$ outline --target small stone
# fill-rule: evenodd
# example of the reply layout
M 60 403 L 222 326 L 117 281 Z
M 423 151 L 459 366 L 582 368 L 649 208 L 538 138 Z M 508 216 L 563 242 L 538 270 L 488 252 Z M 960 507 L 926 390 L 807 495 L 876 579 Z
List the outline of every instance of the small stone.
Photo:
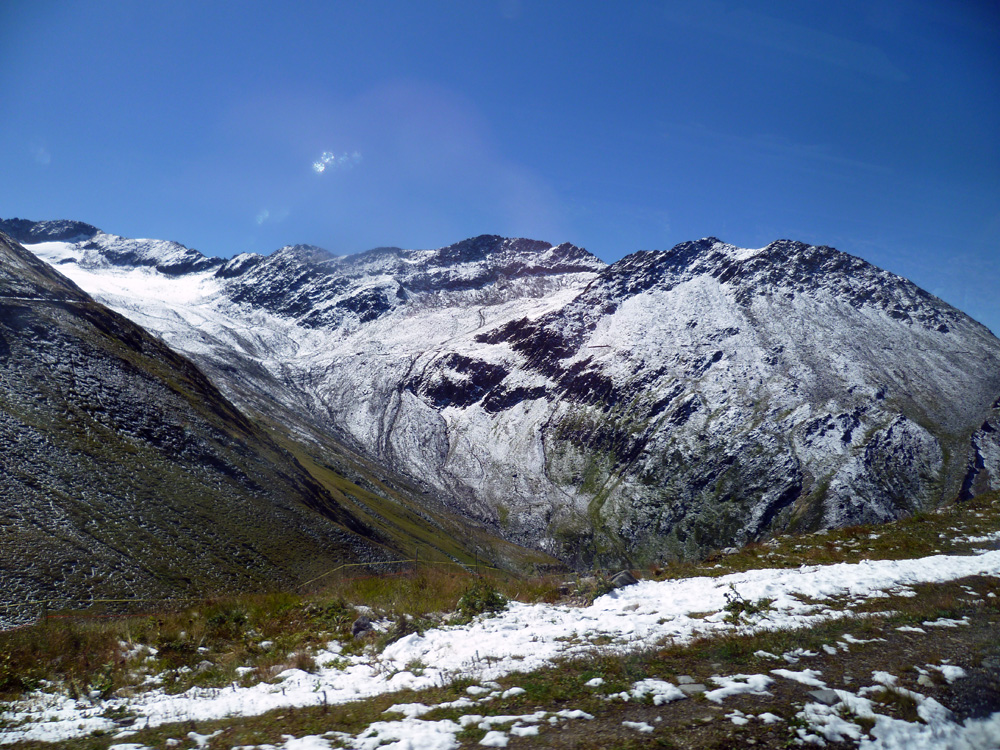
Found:
M 817 701 L 826 705 L 831 706 L 841 701 L 838 695 L 834 690 L 826 689 L 818 689 L 820 690 L 809 691 L 808 695 Z
M 676 679 L 678 684 L 681 685 L 687 684 L 691 684 L 695 683 L 695 679 L 693 677 L 686 675 L 679 675 Z
M 363 615 L 356 619 L 352 625 L 352 635 L 356 637 L 365 632 L 372 630 L 372 625 L 370 619 Z
M 917 682 L 920 686 L 931 688 L 935 685 L 934 681 L 927 674 L 923 674 L 918 677 Z
M 684 683 L 686 684 L 681 684 L 677 687 L 686 695 L 691 695 L 705 692 L 707 688 L 704 684 L 696 683 Z
M 214 666 L 213 663 L 207 660 L 202 660 L 204 661 L 199 662 L 195 669 L 195 673 L 202 673 L 210 669 Z
M 639 582 L 629 570 L 624 570 L 615 574 L 610 580 L 612 585 L 616 588 L 620 588 L 636 584 Z

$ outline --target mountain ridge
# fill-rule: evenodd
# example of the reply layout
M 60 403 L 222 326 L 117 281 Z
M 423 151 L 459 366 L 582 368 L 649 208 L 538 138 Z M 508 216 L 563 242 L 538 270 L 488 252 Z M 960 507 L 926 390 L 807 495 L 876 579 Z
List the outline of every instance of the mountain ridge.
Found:
M 898 276 L 834 249 L 786 240 L 747 250 L 708 237 L 664 251 L 640 251 L 608 266 L 579 248 L 483 235 L 434 251 L 394 251 L 320 262 L 262 255 L 239 274 L 195 269 L 174 278 L 201 291 L 184 301 L 168 299 L 166 273 L 147 271 L 165 284 L 151 297 L 140 283 L 87 266 L 89 249 L 78 243 L 38 244 L 42 256 L 106 289 L 106 300 L 196 359 L 229 394 L 267 411 L 269 399 L 368 457 L 405 475 L 447 503 L 515 541 L 555 554 L 574 564 L 643 564 L 664 558 L 696 556 L 793 528 L 806 529 L 887 520 L 998 485 L 1000 464 L 995 438 L 1000 392 L 1000 343 L 985 327 Z

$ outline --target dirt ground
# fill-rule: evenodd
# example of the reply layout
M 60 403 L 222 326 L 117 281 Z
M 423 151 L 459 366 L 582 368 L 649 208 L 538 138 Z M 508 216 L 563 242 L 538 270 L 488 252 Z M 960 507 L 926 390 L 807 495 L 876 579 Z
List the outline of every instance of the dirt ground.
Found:
M 767 695 L 735 695 L 717 704 L 698 696 L 658 706 L 612 700 L 590 720 L 565 721 L 556 726 L 542 725 L 537 737 L 511 737 L 507 748 L 644 748 L 657 747 L 699 750 L 748 747 L 763 748 L 785 748 L 795 743 L 796 715 L 807 702 L 815 701 L 807 694 L 815 688 L 776 675 Z M 818 670 L 829 687 L 854 691 L 873 683 L 872 671 L 884 671 L 899 677 L 898 685 L 935 699 L 953 712 L 956 722 L 987 716 L 1000 710 L 1000 616 L 996 609 L 970 605 L 962 614 L 969 618 L 967 626 L 926 628 L 926 633 L 899 631 L 894 626 L 876 634 L 885 641 L 851 644 L 849 650 L 830 654 L 822 652 L 793 664 L 782 661 L 769 662 L 757 671 L 767 674 L 773 668 Z M 931 669 L 921 685 L 916 667 L 946 662 L 964 669 L 967 675 L 950 684 L 937 672 Z M 719 662 L 692 666 L 691 676 L 713 688 L 708 679 L 712 674 L 729 675 L 741 671 Z M 739 727 L 726 716 L 737 710 L 755 716 L 769 711 L 783 719 L 769 725 L 756 718 Z M 891 705 L 877 710 L 901 718 L 916 719 L 906 715 L 908 707 Z M 623 726 L 625 722 L 643 722 L 654 727 L 650 734 Z M 827 743 L 827 747 L 856 747 L 855 743 Z M 844 622 L 844 633 L 852 633 L 852 623 Z M 473 742 L 462 747 L 478 747 Z

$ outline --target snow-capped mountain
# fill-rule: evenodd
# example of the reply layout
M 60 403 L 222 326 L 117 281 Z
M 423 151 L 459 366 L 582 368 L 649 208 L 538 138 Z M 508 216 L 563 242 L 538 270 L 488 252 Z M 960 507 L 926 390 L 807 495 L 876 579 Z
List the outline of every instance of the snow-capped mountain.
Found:
M 38 608 L 23 603 L 41 599 L 68 602 L 79 599 L 206 594 L 293 586 L 346 561 L 369 562 L 400 558 L 389 540 L 361 520 L 354 504 L 342 503 L 227 400 L 194 365 L 130 321 L 94 301 L 77 286 L 4 235 L 0 236 L 0 628 L 35 617 Z
M 834 249 L 781 240 L 759 249 L 741 249 L 711 238 L 679 245 L 670 251 L 637 252 L 609 266 L 578 247 L 484 236 L 435 250 L 384 248 L 341 258 L 309 246 L 285 247 L 269 256 L 246 254 L 221 262 L 172 243 L 124 239 L 96 231 L 70 236 L 63 222 L 18 225 L 30 248 L 101 300 L 196 360 L 234 402 L 276 418 L 297 420 L 422 483 L 426 490 L 519 541 L 579 562 L 646 561 L 741 543 L 788 528 L 812 528 L 885 520 L 1000 485 L 1000 342 L 984 326 L 901 278 Z

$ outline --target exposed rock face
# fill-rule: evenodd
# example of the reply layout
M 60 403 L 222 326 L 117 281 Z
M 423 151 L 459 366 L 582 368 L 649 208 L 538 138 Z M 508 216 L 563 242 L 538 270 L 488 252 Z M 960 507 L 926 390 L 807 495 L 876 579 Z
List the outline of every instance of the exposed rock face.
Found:
M 93 301 L 80 288 L 0 233 L 0 472 L 0 603 L 46 599 L 68 602 L 84 598 L 188 595 L 291 586 L 344 561 L 382 560 L 391 556 L 365 525 L 334 501 L 291 457 L 279 449 L 230 404 L 195 366 L 125 318 Z M 0 610 L 0 627 L 37 614 L 31 607 L 24 610 Z
M 340 259 L 311 248 L 286 248 L 268 257 L 248 255 L 176 276 L 128 265 L 114 267 L 102 233 L 82 242 L 44 242 L 31 247 L 84 286 L 101 287 L 101 299 L 194 358 L 236 402 L 261 411 L 290 409 L 357 450 L 422 482 L 431 492 L 508 535 L 579 564 L 646 561 L 743 543 L 789 527 L 810 528 L 885 520 L 1000 485 L 1000 343 L 987 329 L 909 282 L 836 250 L 783 240 L 749 251 L 709 238 L 661 252 L 636 252 L 609 267 L 577 247 L 483 236 L 437 250 L 412 251 L 384 248 Z M 156 255 L 142 240 L 134 242 L 137 258 Z

